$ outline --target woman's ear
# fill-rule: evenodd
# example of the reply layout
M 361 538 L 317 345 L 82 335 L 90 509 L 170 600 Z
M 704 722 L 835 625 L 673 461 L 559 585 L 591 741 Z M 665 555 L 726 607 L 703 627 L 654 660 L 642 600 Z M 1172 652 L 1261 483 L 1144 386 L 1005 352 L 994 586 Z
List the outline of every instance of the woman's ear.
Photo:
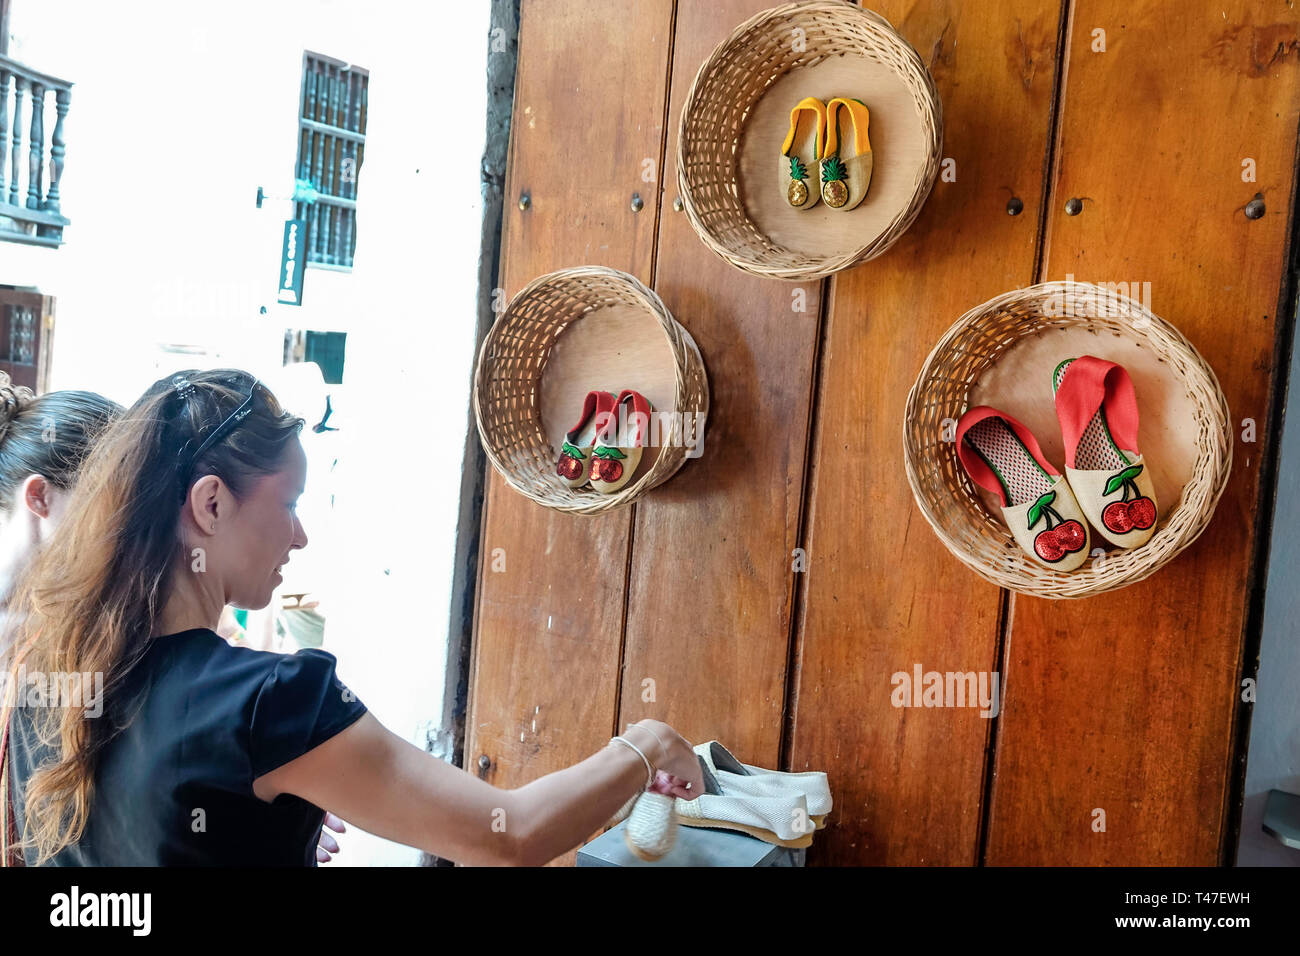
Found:
M 38 518 L 46 519 L 50 518 L 54 505 L 53 497 L 55 492 L 53 485 L 42 475 L 30 474 L 21 484 L 19 498 L 27 509 Z
M 223 503 L 224 484 L 217 475 L 206 475 L 191 487 L 187 501 L 188 510 L 197 527 L 202 531 L 209 534 L 215 533 L 218 519 L 225 516 L 226 509 Z

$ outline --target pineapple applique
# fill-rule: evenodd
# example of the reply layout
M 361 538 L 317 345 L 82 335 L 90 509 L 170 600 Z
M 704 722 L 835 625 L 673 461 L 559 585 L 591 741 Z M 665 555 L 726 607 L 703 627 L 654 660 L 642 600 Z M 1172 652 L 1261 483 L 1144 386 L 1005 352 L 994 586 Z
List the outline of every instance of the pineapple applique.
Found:
M 847 171 L 843 162 L 838 156 L 832 156 L 821 163 L 822 180 L 821 193 L 823 201 L 833 208 L 840 208 L 848 201 Z
M 790 181 L 787 193 L 787 198 L 790 205 L 794 207 L 801 207 L 808 201 L 809 191 L 806 183 L 807 173 L 805 164 L 798 156 L 790 157 Z

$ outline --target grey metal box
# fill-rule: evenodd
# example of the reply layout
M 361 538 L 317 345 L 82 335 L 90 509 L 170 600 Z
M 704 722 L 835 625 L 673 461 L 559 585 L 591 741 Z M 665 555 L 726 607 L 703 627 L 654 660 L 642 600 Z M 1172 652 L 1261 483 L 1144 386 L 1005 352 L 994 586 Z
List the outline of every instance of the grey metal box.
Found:
M 625 819 L 580 849 L 577 855 L 577 866 L 692 867 L 804 866 L 806 850 L 776 846 L 738 832 L 719 829 L 679 826 L 673 849 L 657 862 L 639 860 L 627 847 L 624 835 L 626 824 Z

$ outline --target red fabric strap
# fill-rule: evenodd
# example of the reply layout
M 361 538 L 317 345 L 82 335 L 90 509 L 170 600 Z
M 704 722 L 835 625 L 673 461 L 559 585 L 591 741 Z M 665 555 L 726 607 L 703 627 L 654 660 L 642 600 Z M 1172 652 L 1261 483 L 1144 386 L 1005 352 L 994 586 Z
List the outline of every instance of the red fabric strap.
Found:
M 566 435 L 566 440 L 572 443 L 576 442 L 577 436 L 594 413 L 598 416 L 596 420 L 596 434 L 600 433 L 605 425 L 604 416 L 612 410 L 614 406 L 613 396 L 609 392 L 598 390 L 589 391 L 584 400 L 583 408 L 579 421 Z
M 1122 450 L 1137 452 L 1137 437 L 1139 418 L 1135 392 L 1131 378 L 1123 366 L 1086 354 L 1076 359 L 1067 367 L 1055 397 L 1056 409 L 1062 432 L 1067 466 L 1073 468 L 1077 449 L 1081 437 L 1099 408 L 1104 408 L 1106 424 L 1116 445 Z
M 631 412 L 627 417 L 627 421 L 633 423 L 632 434 L 632 446 L 642 445 L 645 437 L 644 429 L 648 429 L 650 421 L 650 406 L 648 400 L 639 392 L 629 389 L 624 389 L 619 393 L 615 402 L 615 408 L 621 410 L 626 400 L 631 406 Z M 615 423 L 611 422 L 611 428 Z M 639 417 L 634 419 L 634 415 Z
M 988 418 L 994 417 L 999 418 L 1008 426 L 1042 468 L 1050 475 L 1056 476 L 1060 474 L 1045 458 L 1036 439 L 1030 430 L 1016 419 L 990 406 L 977 406 L 968 410 L 958 422 L 955 437 L 959 459 L 975 483 L 998 496 L 1005 508 L 1008 504 L 1006 494 L 997 475 L 977 452 L 962 440 L 971 427 Z

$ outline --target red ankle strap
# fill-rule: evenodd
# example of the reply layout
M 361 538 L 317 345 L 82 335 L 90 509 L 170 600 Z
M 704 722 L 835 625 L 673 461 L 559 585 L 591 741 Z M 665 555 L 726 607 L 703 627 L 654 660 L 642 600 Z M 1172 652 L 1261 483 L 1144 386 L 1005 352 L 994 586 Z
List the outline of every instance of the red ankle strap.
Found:
M 1081 437 L 1099 408 L 1104 408 L 1106 424 L 1117 446 L 1122 450 L 1136 452 L 1139 417 L 1134 387 L 1128 372 L 1121 365 L 1088 355 L 1075 359 L 1067 368 L 1054 398 L 1062 433 L 1067 467 L 1074 468 L 1076 451 Z

